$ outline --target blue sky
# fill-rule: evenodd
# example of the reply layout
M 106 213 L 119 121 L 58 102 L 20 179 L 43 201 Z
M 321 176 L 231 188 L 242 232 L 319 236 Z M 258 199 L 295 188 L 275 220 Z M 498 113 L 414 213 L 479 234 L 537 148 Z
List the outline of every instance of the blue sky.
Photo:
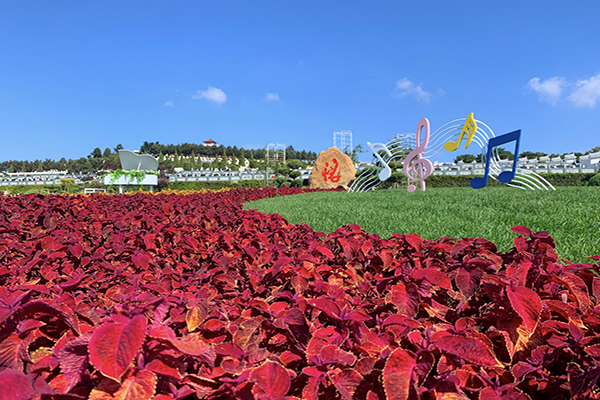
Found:
M 59 1 L 2 1 L 0 12 L 0 160 L 77 158 L 88 155 L 95 147 L 112 148 L 120 143 L 127 149 L 138 149 L 144 140 L 164 143 L 197 143 L 210 138 L 227 146 L 262 147 L 271 142 L 319 152 L 333 145 L 332 132 L 352 129 L 354 144 L 389 141 L 394 134 L 414 132 L 420 118 L 428 117 L 433 131 L 445 123 L 472 113 L 499 134 L 522 128 L 521 150 L 557 153 L 584 151 L 600 144 L 600 1 L 583 0 L 575 2 L 549 1 L 270 1 L 185 1 Z M 441 161 L 451 161 L 459 152 L 443 152 L 437 158 Z

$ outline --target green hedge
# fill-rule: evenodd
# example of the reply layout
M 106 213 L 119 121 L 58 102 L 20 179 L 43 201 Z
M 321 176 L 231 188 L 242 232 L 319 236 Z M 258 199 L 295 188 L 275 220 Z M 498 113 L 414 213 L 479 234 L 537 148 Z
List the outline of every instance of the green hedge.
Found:
M 588 185 L 591 186 L 600 186 L 600 173 L 596 173 L 588 182 Z
M 170 182 L 168 188 L 174 190 L 199 190 L 204 189 L 217 190 L 225 188 L 259 188 L 264 186 L 264 180 L 244 180 L 242 181 L 205 181 L 185 182 L 181 181 L 177 182 Z
M 118 193 L 118 185 L 103 185 L 103 184 L 87 182 L 87 183 L 63 185 L 22 185 L 4 186 L 0 187 L 0 193 L 15 194 L 20 194 L 39 193 L 43 194 L 82 193 L 84 188 L 94 187 L 107 189 L 107 193 Z M 260 180 L 246 180 L 242 181 L 211 181 L 189 182 L 170 182 L 167 189 L 178 190 L 199 190 L 204 189 L 217 190 L 225 188 L 252 188 L 263 187 L 264 181 Z M 135 185 L 124 186 L 124 191 L 149 191 L 149 186 Z M 156 186 L 152 190 L 158 191 Z
M 554 186 L 588 186 L 591 178 L 597 174 L 593 173 L 567 173 L 561 174 L 555 173 L 553 174 L 539 174 Z
M 538 174 L 552 184 L 554 186 L 588 186 L 590 183 L 590 179 L 597 174 L 591 173 L 566 173 L 562 174 Z M 428 187 L 470 187 L 470 181 L 476 176 L 470 175 L 453 176 L 451 175 L 432 175 L 425 180 Z M 489 179 L 488 186 L 504 186 L 504 185 L 492 179 Z
M 470 187 L 470 182 L 476 176 L 470 175 L 461 175 L 457 176 L 447 175 L 432 175 L 426 179 L 427 187 L 437 188 L 444 187 Z M 504 186 L 504 185 L 492 179 L 488 179 L 488 186 Z

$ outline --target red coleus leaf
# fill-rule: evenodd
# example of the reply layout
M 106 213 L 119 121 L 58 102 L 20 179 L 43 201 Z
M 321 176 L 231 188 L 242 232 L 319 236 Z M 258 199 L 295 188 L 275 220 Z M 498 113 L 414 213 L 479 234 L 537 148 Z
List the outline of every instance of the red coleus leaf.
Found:
M 408 352 L 400 348 L 398 348 L 391 353 L 386 362 L 383 371 L 383 382 L 386 398 L 389 400 L 405 400 L 409 399 L 412 376 L 416 363 L 415 357 Z
M 496 393 L 493 388 L 487 387 L 482 389 L 479 395 L 479 399 L 482 400 L 503 400 L 503 398 Z M 527 399 L 523 396 L 523 400 Z
M 421 247 L 423 243 L 423 239 L 418 235 L 415 233 L 411 233 L 405 237 L 407 242 L 417 251 L 421 251 Z
M 132 261 L 136 266 L 142 270 L 146 270 L 150 264 L 151 258 L 146 252 L 137 252 L 130 257 Z
M 182 338 L 171 340 L 171 343 L 180 351 L 185 354 L 198 357 L 212 367 L 214 364 L 216 357 L 216 353 L 212 345 L 204 342 L 198 334 L 190 334 Z
M 312 337 L 309 342 L 307 347 L 306 354 L 310 356 L 310 355 L 319 356 L 323 348 L 328 345 L 339 345 L 343 342 L 344 338 L 340 333 L 338 333 L 334 327 L 328 327 L 322 328 L 314 332 Z
M 485 343 L 478 339 L 449 334 L 449 335 L 440 336 L 433 340 L 433 345 L 437 348 L 443 351 L 457 356 L 470 363 L 482 366 L 495 367 L 500 367 L 504 366 L 500 362 L 486 345 Z
M 27 348 L 30 342 L 30 336 L 26 336 L 23 340 L 17 333 L 12 333 L 0 343 L 0 368 L 9 368 L 22 370 L 24 361 L 28 359 Z
M 30 378 L 22 372 L 12 369 L 8 369 L 1 373 L 0 374 L 0 400 L 28 400 L 33 398 L 37 394 L 33 387 L 33 384 Z
M 309 299 L 308 302 L 310 305 L 324 312 L 330 317 L 337 319 L 340 319 L 340 309 L 338 305 L 334 302 L 330 300 L 324 299 Z
M 590 299 L 588 290 L 586 285 L 584 281 L 576 275 L 572 273 L 565 273 L 559 277 L 555 277 L 556 280 L 565 285 L 568 289 L 573 295 L 579 307 L 584 314 L 590 306 Z
M 105 380 L 90 393 L 88 400 L 150 400 L 154 398 L 157 380 L 156 376 L 153 372 L 145 370 L 137 370 L 126 374 L 124 381 L 120 385 L 113 381 Z
M 451 290 L 451 283 L 446 274 L 438 270 L 431 268 L 424 268 L 420 269 L 416 269 L 411 272 L 411 277 L 418 280 L 425 279 L 434 285 L 439 286 L 444 289 Z
M 525 253 L 529 250 L 529 246 L 525 237 L 520 236 L 518 237 L 513 240 L 515 247 L 520 254 L 524 254 Z
M 515 226 L 511 228 L 511 231 L 515 232 L 515 233 L 529 237 L 532 235 L 532 231 L 528 228 L 523 226 Z
M 333 252 L 329 249 L 325 247 L 321 246 L 320 246 L 315 249 L 315 250 L 325 256 L 329 259 L 333 259 L 334 257 L 334 256 Z
M 66 384 L 65 392 L 68 392 L 80 382 L 88 365 L 88 348 L 92 333 L 88 333 L 70 342 L 61 348 L 57 355 L 60 365 L 61 370 L 66 380 Z
M 389 292 L 386 294 L 385 299 L 386 303 L 394 304 L 397 308 L 398 314 L 402 315 L 411 316 L 415 313 L 416 304 L 407 291 L 406 285 L 399 283 L 390 288 Z
M 19 316 L 23 318 L 26 316 L 34 315 L 39 313 L 44 314 L 52 315 L 57 317 L 62 320 L 65 324 L 76 332 L 78 332 L 77 324 L 72 315 L 69 315 L 53 305 L 43 301 L 31 301 L 21 306 L 18 311 Z
M 456 274 L 455 281 L 458 288 L 463 295 L 468 298 L 477 292 L 483 273 L 480 269 L 476 269 L 471 271 L 468 271 L 463 268 L 459 268 Z
M 179 370 L 183 367 L 180 362 L 176 359 L 165 355 L 162 355 L 146 364 L 145 369 L 154 372 L 158 374 L 165 375 L 173 377 L 177 379 L 181 379 L 183 377 Z
M 68 247 L 69 252 L 77 258 L 81 258 L 81 256 L 83 253 L 84 248 L 78 243 L 74 243 L 76 244 L 70 245 Z
M 357 321 L 357 322 L 366 321 L 370 321 L 372 318 L 366 314 L 365 310 L 359 308 L 352 311 L 344 316 L 344 320 Z
M 41 241 L 41 245 L 44 251 L 48 253 L 52 252 L 56 247 L 55 239 L 51 236 L 44 236 Z
M 118 318 L 117 322 L 107 322 L 94 331 L 89 344 L 89 357 L 91 364 L 95 367 L 105 376 L 120 382 L 122 376 L 127 370 L 130 364 L 140 349 L 146 337 L 146 318 L 141 315 L 137 315 L 130 320 L 124 317 Z
M 234 343 L 238 345 L 242 350 L 247 350 L 252 343 L 254 338 L 259 334 L 262 321 L 258 318 L 251 318 L 243 321 L 239 324 L 237 330 L 233 336 Z
M 522 319 L 523 323 L 530 335 L 535 331 L 539 320 L 542 309 L 542 302 L 538 295 L 533 290 L 519 286 L 511 289 L 509 286 L 506 290 L 509 300 L 513 308 Z
M 283 352 L 279 357 L 279 359 L 283 365 L 287 366 L 292 363 L 303 359 L 299 355 L 295 354 L 288 350 L 288 351 Z
M 357 372 L 351 369 L 345 369 L 343 370 L 335 369 L 329 372 L 329 377 L 330 379 L 344 399 L 350 400 L 354 399 L 354 395 L 356 391 L 359 386 L 364 380 L 362 376 Z
M 147 250 L 157 249 L 156 248 L 156 246 L 154 242 L 156 234 L 148 234 L 143 236 L 144 244 Z
M 186 321 L 188 332 L 192 332 L 200 326 L 204 321 L 208 315 L 208 309 L 202 304 L 196 304 L 190 308 L 186 314 Z
M 250 382 L 254 382 L 257 395 L 261 395 L 266 396 L 266 399 L 274 399 L 278 397 L 283 396 L 289 391 L 291 383 L 290 376 L 286 368 L 285 368 L 276 362 L 270 361 L 266 361 L 260 366 L 252 370 L 249 377 Z
M 332 364 L 332 363 L 348 365 L 350 366 L 353 365 L 356 360 L 356 356 L 352 354 L 340 349 L 337 345 L 327 345 L 321 349 L 318 359 L 323 364 Z

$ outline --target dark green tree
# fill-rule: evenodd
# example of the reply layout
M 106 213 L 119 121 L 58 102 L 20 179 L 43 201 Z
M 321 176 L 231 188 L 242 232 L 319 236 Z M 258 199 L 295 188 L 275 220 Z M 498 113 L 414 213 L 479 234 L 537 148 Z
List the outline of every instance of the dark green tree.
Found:
M 91 152 L 90 157 L 93 158 L 98 158 L 102 157 L 102 152 L 100 148 L 98 147 Z
M 361 154 L 366 152 L 367 151 L 363 149 L 362 145 L 358 144 L 351 152 L 347 151 L 343 152 L 346 154 L 350 157 L 354 164 L 355 164 L 359 163 L 358 156 L 358 154 Z
M 597 146 L 590 149 L 591 150 L 586 151 L 585 155 L 593 153 L 600 152 L 600 146 Z
M 519 158 L 523 158 L 526 157 L 529 159 L 534 159 L 539 158 L 545 156 L 547 156 L 547 153 L 540 152 L 536 152 L 526 151 L 524 152 L 522 152 L 519 154 Z
M 460 160 L 461 161 L 465 163 L 472 163 L 472 162 L 477 160 L 478 157 L 474 155 L 470 154 L 464 154 L 456 157 L 453 162 L 457 164 Z

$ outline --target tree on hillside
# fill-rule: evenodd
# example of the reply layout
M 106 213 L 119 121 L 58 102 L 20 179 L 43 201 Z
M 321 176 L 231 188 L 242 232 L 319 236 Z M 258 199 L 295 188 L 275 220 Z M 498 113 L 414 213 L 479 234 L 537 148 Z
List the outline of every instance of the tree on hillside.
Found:
M 585 155 L 587 155 L 593 153 L 600 152 L 600 146 L 597 146 L 590 149 L 591 150 L 586 151 Z
M 519 154 L 519 158 L 523 158 L 526 157 L 529 159 L 534 159 L 539 158 L 545 156 L 547 156 L 547 153 L 540 152 L 536 152 L 526 151 L 524 152 L 522 152 Z
M 100 148 L 98 147 L 96 147 L 91 153 L 89 157 L 90 158 L 98 158 L 102 157 L 102 152 Z
M 245 152 L 243 148 L 241 148 L 240 151 L 239 159 L 239 163 L 240 167 L 245 167 L 246 165 L 246 163 Z
M 361 144 L 358 144 L 358 145 L 354 147 L 354 149 L 350 152 L 346 150 L 344 153 L 348 155 L 351 159 L 354 164 L 359 164 L 358 155 L 367 152 L 363 148 Z
M 301 161 L 297 159 L 291 159 L 286 161 L 287 167 L 291 170 L 295 170 L 300 169 L 304 167 L 304 163 Z
M 470 154 L 465 154 L 455 157 L 455 158 L 453 162 L 457 164 L 460 160 L 461 161 L 464 163 L 472 163 L 472 162 L 477 160 L 478 157 L 474 155 Z
M 58 164 L 56 169 L 62 171 L 67 170 L 68 166 L 68 162 L 67 161 L 64 157 L 60 159 L 57 164 Z

